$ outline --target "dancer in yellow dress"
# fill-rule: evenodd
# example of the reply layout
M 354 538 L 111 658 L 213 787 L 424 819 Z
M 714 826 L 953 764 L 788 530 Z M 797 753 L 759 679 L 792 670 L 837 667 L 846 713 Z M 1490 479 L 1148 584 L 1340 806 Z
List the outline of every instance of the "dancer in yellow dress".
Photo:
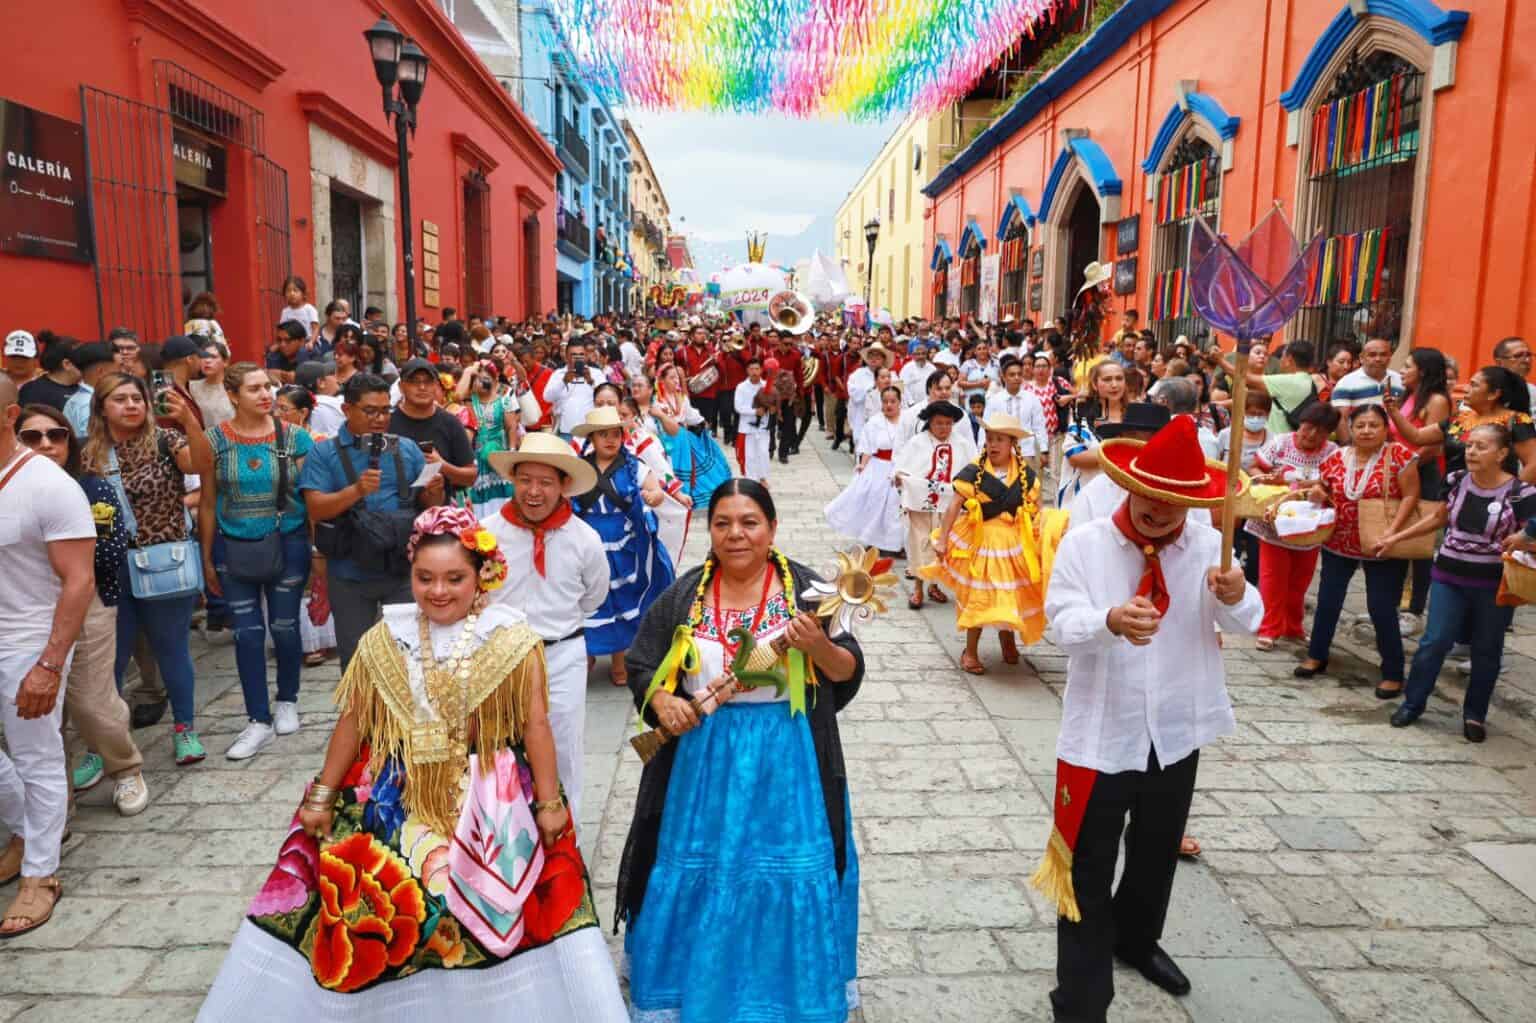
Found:
M 938 562 L 918 570 L 918 575 L 949 588 L 956 597 L 957 627 L 966 631 L 966 646 L 960 666 L 972 675 L 986 672 L 977 652 L 982 628 L 997 628 L 1004 663 L 1018 663 L 1017 632 L 1026 644 L 1038 641 L 1046 628 L 1043 607 L 1052 554 L 1066 526 L 1066 513 L 1039 509 L 1039 478 L 1019 454 L 1017 443 L 1029 435 L 1014 417 L 998 414 L 985 420 L 985 451 L 953 478 L 954 496 L 935 535 L 934 552 Z

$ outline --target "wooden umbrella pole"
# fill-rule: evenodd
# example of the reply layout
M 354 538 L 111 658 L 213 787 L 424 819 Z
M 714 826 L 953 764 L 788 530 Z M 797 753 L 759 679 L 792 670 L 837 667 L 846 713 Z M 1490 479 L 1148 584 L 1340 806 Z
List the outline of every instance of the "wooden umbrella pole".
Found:
M 1229 445 L 1226 488 L 1222 506 L 1222 547 L 1220 568 L 1223 573 L 1229 571 L 1232 565 L 1236 520 L 1234 511 L 1240 480 L 1243 447 L 1242 420 L 1247 387 L 1246 379 L 1250 341 L 1238 337 L 1234 355 L 1233 387 L 1231 393 L 1231 425 L 1229 429 Z

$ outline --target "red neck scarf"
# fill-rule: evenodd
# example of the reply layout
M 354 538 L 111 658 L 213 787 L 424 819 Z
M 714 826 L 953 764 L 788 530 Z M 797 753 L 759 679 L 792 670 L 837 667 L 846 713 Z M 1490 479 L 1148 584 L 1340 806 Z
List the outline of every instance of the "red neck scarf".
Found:
M 1128 499 L 1118 507 L 1113 516 L 1113 522 L 1123 535 L 1140 548 L 1145 558 L 1145 563 L 1135 595 L 1147 597 L 1160 614 L 1166 615 L 1170 602 L 1170 596 L 1160 562 L 1161 549 L 1178 538 L 1182 532 L 1182 526 L 1165 536 L 1154 540 L 1143 537 L 1132 523 Z
M 533 564 L 540 577 L 546 577 L 546 537 L 549 532 L 559 529 L 571 519 L 573 512 L 572 506 L 569 500 L 562 498 L 554 511 L 544 519 L 537 523 L 530 523 L 525 520 L 515 502 L 511 501 L 501 507 L 501 515 L 509 523 L 520 528 L 531 531 L 533 535 Z

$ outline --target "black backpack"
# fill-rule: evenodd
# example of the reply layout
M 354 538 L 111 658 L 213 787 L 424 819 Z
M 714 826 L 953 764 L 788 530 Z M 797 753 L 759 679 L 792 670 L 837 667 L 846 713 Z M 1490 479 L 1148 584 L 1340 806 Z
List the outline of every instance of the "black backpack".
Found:
M 1292 432 L 1300 428 L 1302 413 L 1311 406 L 1320 402 L 1319 391 L 1315 379 L 1311 379 L 1310 393 L 1293 409 L 1288 410 L 1272 395 L 1273 404 L 1281 411 Z

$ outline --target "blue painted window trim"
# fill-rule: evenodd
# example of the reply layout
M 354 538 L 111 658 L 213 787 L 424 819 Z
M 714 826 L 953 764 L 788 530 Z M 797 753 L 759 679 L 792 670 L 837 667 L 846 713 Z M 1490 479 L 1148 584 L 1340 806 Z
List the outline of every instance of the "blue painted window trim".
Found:
M 963 256 L 967 249 L 967 239 L 974 240 L 979 250 L 985 251 L 987 240 L 984 234 L 974 220 L 969 220 L 961 235 L 960 242 L 960 250 Z
M 1217 100 L 1203 93 L 1191 92 L 1184 99 L 1184 104 L 1177 102 L 1171 107 L 1156 136 L 1149 154 L 1141 163 L 1142 170 L 1149 174 L 1156 173 L 1168 149 L 1187 120 L 1197 119 L 1203 122 L 1224 141 L 1234 138 L 1240 125 L 1240 118 L 1228 114 Z
M 998 226 L 996 236 L 999 241 L 1004 240 L 1011 223 L 1015 216 L 1022 218 L 1027 226 L 1032 228 L 1037 221 L 1037 217 L 1030 207 L 1027 200 L 1021 195 L 1011 195 L 1009 200 L 1005 205 L 1004 211 Z
M 1074 157 L 1082 163 L 1086 177 L 1099 197 L 1121 195 L 1122 183 L 1111 162 L 1100 146 L 1089 137 L 1071 138 L 1058 155 L 1043 193 L 1038 217 L 1041 221 L 1047 219 L 1057 191 L 1070 161 Z
M 939 239 L 934 248 L 930 263 L 930 271 L 937 271 L 941 265 L 947 265 L 953 261 L 953 253 L 946 239 Z
M 1368 14 L 1395 21 L 1412 30 L 1432 46 L 1459 40 L 1464 32 L 1469 15 L 1464 11 L 1443 9 L 1428 0 L 1366 0 L 1366 10 Z M 1313 46 L 1289 88 L 1280 97 L 1280 104 L 1287 112 L 1301 109 L 1313 91 L 1327 66 L 1348 40 L 1359 20 L 1351 6 L 1346 5 L 1332 20 Z

